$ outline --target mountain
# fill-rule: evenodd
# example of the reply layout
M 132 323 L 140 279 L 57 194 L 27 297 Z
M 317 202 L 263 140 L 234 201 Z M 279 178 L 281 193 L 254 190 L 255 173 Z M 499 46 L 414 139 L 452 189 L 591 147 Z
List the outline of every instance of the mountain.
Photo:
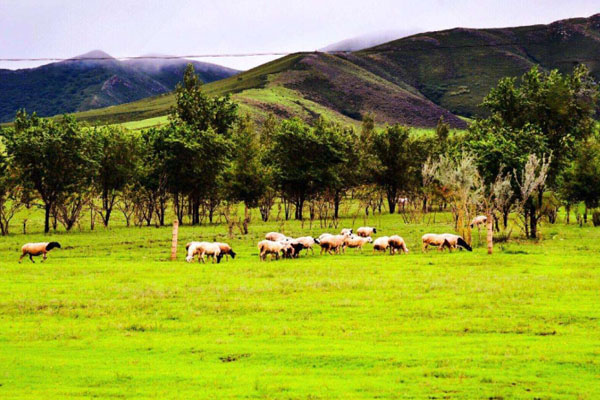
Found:
M 500 78 L 507 76 L 520 76 L 535 64 L 546 70 L 557 69 L 564 73 L 570 73 L 575 65 L 586 64 L 597 81 L 600 81 L 600 13 L 591 17 L 562 20 L 546 25 L 496 29 L 468 29 L 462 28 L 419 34 L 343 56 L 347 60 L 393 83 L 409 85 L 437 104 L 453 113 L 469 117 L 482 115 L 483 111 L 478 106 L 491 87 L 495 86 Z
M 404 30 L 396 30 L 377 32 L 363 35 L 333 43 L 322 48 L 318 51 L 327 52 L 336 52 L 357 51 L 372 47 L 394 40 L 416 34 L 419 31 L 403 29 Z
M 40 115 L 44 116 L 81 111 L 131 102 L 137 100 L 170 92 L 181 79 L 186 65 L 191 62 L 195 67 L 200 79 L 207 83 L 232 76 L 239 71 L 212 64 L 180 59 L 146 59 L 119 61 L 102 51 L 96 50 L 68 60 L 44 65 L 36 68 L 15 70 L 0 69 L 0 122 L 12 120 L 17 110 L 23 108 L 29 111 L 35 111 Z
M 357 51 L 343 54 L 318 52 L 293 54 L 225 79 L 206 84 L 203 89 L 210 95 L 232 94 L 233 99 L 239 103 L 241 110 L 261 121 L 270 112 L 284 118 L 297 116 L 310 121 L 321 115 L 333 120 L 346 123 L 356 123 L 367 113 L 374 112 L 378 123 L 401 123 L 413 126 L 433 127 L 441 115 L 456 128 L 465 128 L 464 118 L 484 115 L 485 111 L 478 106 L 489 91 L 504 76 L 521 76 L 535 64 L 545 70 L 556 69 L 569 74 L 577 64 L 585 63 L 595 78 L 600 82 L 600 14 L 587 18 L 578 18 L 558 21 L 551 24 L 511 28 L 485 29 L 470 29 L 462 28 L 418 34 Z M 139 120 L 165 115 L 173 102 L 173 95 L 167 94 L 109 108 L 77 113 L 78 118 L 100 123 Z

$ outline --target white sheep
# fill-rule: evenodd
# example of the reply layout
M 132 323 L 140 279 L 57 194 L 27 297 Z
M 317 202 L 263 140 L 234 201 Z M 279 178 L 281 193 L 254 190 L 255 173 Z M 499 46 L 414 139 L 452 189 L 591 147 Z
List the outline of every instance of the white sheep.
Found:
M 409 251 L 403 238 L 397 235 L 394 235 L 389 237 L 388 243 L 390 250 L 390 254 L 394 254 L 397 252 L 402 251 L 408 255 Z
M 369 237 L 376 233 L 377 233 L 377 229 L 374 227 L 361 227 L 357 229 L 357 235 L 363 237 Z
M 422 236 L 423 250 L 424 252 L 427 251 L 429 245 L 433 245 L 438 247 L 438 250 L 442 251 L 446 246 L 451 252 L 451 249 L 460 247 L 472 252 L 472 249 L 465 240 L 461 237 L 457 235 L 446 233 L 443 234 L 426 234 Z
M 346 236 L 352 235 L 353 231 L 353 229 L 351 228 L 345 228 L 341 230 L 340 234 L 343 235 L 348 235 Z
M 220 263 L 222 256 L 220 248 L 217 243 L 203 242 L 191 242 L 186 245 L 187 254 L 186 261 L 188 262 L 192 262 L 195 255 L 198 255 L 198 260 L 205 264 L 205 254 L 211 257 L 214 263 Z
M 57 242 L 40 242 L 38 243 L 28 243 L 22 246 L 22 254 L 19 259 L 19 263 L 21 263 L 23 258 L 27 255 L 29 255 L 30 261 L 34 263 L 33 256 L 43 255 L 42 262 L 47 259 L 47 253 L 54 248 L 61 248 L 61 245 Z
M 268 240 L 264 240 L 259 242 L 257 246 L 259 251 L 259 256 L 261 260 L 265 261 L 268 254 L 275 255 L 275 259 L 279 259 L 280 252 L 284 256 L 293 254 L 293 248 L 289 242 L 274 241 Z
M 333 236 L 332 234 L 328 233 L 325 233 L 321 234 L 318 238 L 319 241 L 323 240 L 324 238 L 329 236 Z
M 236 253 L 235 253 L 230 245 L 226 243 L 220 242 L 216 242 L 216 243 L 219 247 L 221 251 L 221 255 L 226 257 L 227 260 L 229 255 L 230 257 L 231 255 L 232 259 L 235 259 Z
M 265 235 L 265 239 L 267 240 L 274 241 L 282 241 L 287 239 L 287 238 L 284 234 L 277 232 L 270 232 Z
M 476 216 L 471 222 L 470 227 L 473 228 L 476 226 L 478 227 L 481 225 L 485 224 L 487 221 L 487 216 L 483 215 L 478 215 L 480 216 Z
M 380 251 L 384 252 L 388 249 L 389 245 L 389 238 L 388 236 L 384 236 L 376 239 L 373 243 L 373 253 L 377 252 L 375 251 Z
M 348 237 L 345 240 L 345 247 L 353 248 L 358 249 L 361 253 L 363 246 L 367 243 L 372 243 L 373 239 L 370 237 L 362 237 L 353 235 Z
M 320 255 L 326 252 L 332 255 L 332 251 L 337 254 L 339 254 L 340 250 L 345 248 L 345 240 L 349 235 L 329 235 L 321 239 L 319 244 L 321 247 Z
M 314 244 L 319 244 L 320 242 L 321 241 L 310 236 L 306 236 L 302 237 L 299 237 L 294 240 L 302 244 L 308 254 L 308 250 L 310 250 L 312 254 L 314 254 L 314 250 L 313 248 Z

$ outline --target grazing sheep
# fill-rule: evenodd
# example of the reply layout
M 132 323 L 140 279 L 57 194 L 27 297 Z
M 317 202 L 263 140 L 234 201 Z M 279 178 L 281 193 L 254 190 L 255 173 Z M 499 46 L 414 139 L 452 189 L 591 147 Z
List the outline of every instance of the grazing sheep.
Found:
M 321 234 L 318 238 L 319 241 L 323 240 L 324 238 L 329 236 L 333 236 L 332 234 L 328 233 L 325 233 Z
M 205 254 L 211 257 L 214 263 L 220 263 L 222 256 L 220 248 L 218 243 L 202 242 L 191 242 L 186 245 L 187 254 L 186 261 L 188 262 L 192 262 L 195 255 L 198 255 L 198 260 L 205 264 Z
M 410 253 L 403 238 L 397 235 L 394 235 L 389 237 L 388 243 L 390 250 L 390 254 L 392 255 L 396 253 L 397 252 L 402 251 L 406 254 Z
M 265 239 L 267 240 L 274 241 L 282 241 L 287 239 L 287 237 L 283 234 L 276 232 L 270 232 L 265 235 Z
M 388 249 L 389 245 L 389 237 L 385 236 L 376 239 L 373 243 L 373 253 L 377 252 L 375 251 L 380 251 L 384 252 Z
M 227 260 L 229 255 L 230 257 L 231 255 L 232 259 L 235 259 L 236 253 L 234 252 L 229 244 L 220 242 L 216 242 L 216 243 L 219 247 L 221 251 L 221 254 L 225 256 Z
M 47 253 L 54 248 L 61 248 L 61 245 L 57 242 L 41 242 L 39 243 L 28 243 L 22 246 L 22 254 L 19 259 L 19 263 L 21 263 L 23 258 L 27 255 L 29 255 L 30 261 L 34 263 L 33 256 L 43 255 L 42 262 L 47 259 Z
M 357 229 L 357 235 L 363 237 L 370 237 L 374 234 L 378 232 L 377 231 L 375 227 L 361 227 Z
M 309 249 L 313 255 L 314 254 L 314 250 L 313 248 L 314 244 L 319 244 L 320 240 L 309 236 L 305 236 L 303 237 L 299 237 L 294 240 L 302 244 L 306 250 L 307 255 Z
M 487 217 L 483 215 L 478 215 L 480 216 L 476 216 L 472 221 L 470 225 L 471 228 L 474 228 L 475 226 L 479 227 L 481 225 L 485 224 L 487 221 Z
M 367 243 L 372 243 L 373 239 L 370 237 L 361 237 L 353 235 L 351 235 L 345 239 L 345 247 L 353 248 L 358 249 L 361 253 L 363 246 Z
M 326 253 L 332 254 L 332 250 L 335 254 L 339 254 L 340 249 L 345 249 L 345 240 L 349 235 L 329 235 L 320 240 L 320 244 L 321 248 L 320 254 L 323 254 L 323 252 L 328 252 Z
M 289 247 L 290 245 L 292 249 L 293 250 L 290 255 L 289 258 L 298 258 L 300 254 L 301 250 L 306 249 L 306 248 L 303 243 L 299 241 L 296 239 L 292 239 L 288 241 L 285 243 L 289 243 Z
M 462 249 L 463 248 L 470 252 L 472 251 L 472 248 L 461 236 L 453 234 L 448 233 L 444 233 L 443 235 L 446 240 L 447 240 L 451 247 L 455 249 L 458 248 Z
M 426 234 L 422 236 L 423 250 L 424 252 L 427 251 L 428 246 L 431 245 L 438 246 L 438 250 L 442 251 L 445 246 L 450 250 L 453 248 L 464 248 L 469 251 L 472 251 L 472 249 L 466 242 L 463 238 L 457 235 L 445 233 L 443 234 Z
M 352 235 L 353 231 L 353 229 L 351 228 L 345 228 L 341 230 L 341 235 Z
M 278 261 L 280 253 L 285 257 L 293 255 L 293 249 L 289 242 L 283 242 L 267 240 L 264 240 L 258 243 L 259 256 L 261 260 L 265 261 L 268 254 L 275 255 L 275 257 Z

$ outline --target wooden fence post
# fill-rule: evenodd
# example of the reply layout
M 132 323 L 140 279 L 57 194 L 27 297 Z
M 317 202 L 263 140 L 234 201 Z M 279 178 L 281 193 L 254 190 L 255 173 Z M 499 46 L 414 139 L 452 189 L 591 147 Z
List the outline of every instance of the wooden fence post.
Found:
M 175 261 L 177 257 L 177 253 L 178 233 L 178 227 L 179 223 L 177 219 L 176 218 L 173 222 L 172 238 L 171 257 L 171 261 Z

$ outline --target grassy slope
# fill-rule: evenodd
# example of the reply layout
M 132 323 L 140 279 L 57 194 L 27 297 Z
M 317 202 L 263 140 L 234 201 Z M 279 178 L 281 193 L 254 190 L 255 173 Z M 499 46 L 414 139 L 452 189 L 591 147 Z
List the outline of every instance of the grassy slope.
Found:
M 11 236 L 0 241 L 0 364 L 6 366 L 0 377 L 0 395 L 3 399 L 116 397 L 135 398 L 429 398 L 511 398 L 594 399 L 600 396 L 598 381 L 600 342 L 598 336 L 600 269 L 597 258 L 600 229 L 559 225 L 543 227 L 546 240 L 540 244 L 514 242 L 500 246 L 491 258 L 480 246 L 472 253 L 419 253 L 419 237 L 423 232 L 452 230 L 445 222 L 432 226 L 403 224 L 398 216 L 381 215 L 353 225 L 376 224 L 382 234 L 401 233 L 412 251 L 408 256 L 373 256 L 368 248 L 362 256 L 351 251 L 342 256 L 310 256 L 291 261 L 259 263 L 255 244 L 266 231 L 281 230 L 294 235 L 323 232 L 294 222 L 252 225 L 250 237 L 230 240 L 239 255 L 235 260 L 216 265 L 200 265 L 165 261 L 169 252 L 170 228 L 126 228 L 54 235 L 66 248 L 52 252 L 46 264 L 16 263 L 17 249 L 23 241 L 44 240 L 44 235 Z M 182 227 L 179 241 L 224 239 L 225 226 Z M 38 230 L 42 224 L 36 212 L 32 228 Z M 352 220 L 344 220 L 342 226 L 353 226 Z
M 504 76 L 519 76 L 536 64 L 548 69 L 556 68 L 568 74 L 576 64 L 585 63 L 596 79 L 600 79 L 600 60 L 596 57 L 600 52 L 600 14 L 587 19 L 583 18 L 560 21 L 552 24 L 500 29 L 465 29 L 459 28 L 445 31 L 425 33 L 391 42 L 350 55 L 350 60 L 394 82 L 404 82 L 416 87 L 430 99 L 453 112 L 467 116 L 482 114 L 478 106 L 491 87 Z
M 343 123 L 348 118 L 359 119 L 364 112 L 375 111 L 384 122 L 396 121 L 416 126 L 433 125 L 440 113 L 439 108 L 422 102 L 424 97 L 455 114 L 470 117 L 483 113 L 478 106 L 491 87 L 502 77 L 520 75 L 536 63 L 547 69 L 556 68 L 568 73 L 576 63 L 586 63 L 596 78 L 600 79 L 600 20 L 600 14 L 592 17 L 561 21 L 548 25 L 499 29 L 458 29 L 420 34 L 340 57 L 311 53 L 297 54 L 285 57 L 228 79 L 206 85 L 206 92 L 217 95 L 232 93 L 246 111 L 260 119 L 267 110 L 285 116 L 291 113 L 310 120 L 315 112 L 324 112 Z M 81 118 L 89 120 L 119 122 L 144 119 L 164 115 L 172 103 L 172 96 L 165 96 L 114 107 L 78 114 Z M 287 104 L 283 105 L 277 101 L 283 97 Z M 449 113 L 446 119 L 454 119 Z M 457 127 L 461 121 L 454 121 Z
M 375 112 L 380 123 L 398 122 L 414 126 L 434 126 L 440 115 L 444 115 L 446 120 L 459 127 L 464 127 L 464 122 L 429 101 L 413 88 L 389 82 L 354 64 L 348 62 L 339 57 L 320 53 L 309 53 L 288 56 L 227 79 L 205 85 L 205 91 L 210 95 L 222 95 L 231 93 L 243 111 L 261 120 L 270 112 L 285 118 L 297 116 L 310 121 L 321 115 L 345 124 L 356 123 L 366 112 Z M 99 122 L 118 122 L 149 119 L 165 114 L 173 102 L 171 94 L 121 106 L 77 114 L 79 118 Z

